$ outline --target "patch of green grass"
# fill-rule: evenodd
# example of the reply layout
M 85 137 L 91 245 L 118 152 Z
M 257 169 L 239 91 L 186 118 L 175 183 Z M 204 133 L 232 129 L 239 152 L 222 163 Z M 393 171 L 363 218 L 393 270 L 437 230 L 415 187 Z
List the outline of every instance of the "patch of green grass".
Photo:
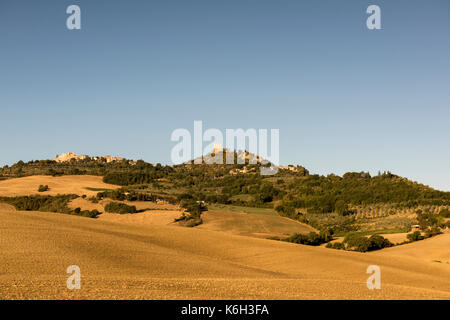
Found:
M 250 195 L 246 194 L 242 194 L 238 195 L 235 195 L 230 198 L 230 200 L 234 201 L 239 200 L 244 202 L 248 202 L 253 200 L 255 198 Z
M 98 192 L 105 191 L 113 190 L 112 189 L 102 188 L 97 188 L 85 187 L 86 190 Z
M 274 209 L 270 208 L 264 208 L 248 207 L 232 205 L 214 204 L 212 204 L 208 207 L 213 210 L 215 209 L 218 210 L 233 212 L 243 212 L 249 214 L 257 214 L 273 216 L 278 216 L 278 215 Z

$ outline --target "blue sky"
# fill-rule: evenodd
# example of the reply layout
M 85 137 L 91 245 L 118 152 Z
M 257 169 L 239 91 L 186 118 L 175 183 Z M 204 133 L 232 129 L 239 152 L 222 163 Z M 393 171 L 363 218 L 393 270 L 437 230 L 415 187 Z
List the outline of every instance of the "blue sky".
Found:
M 193 130 L 193 120 L 202 120 L 205 128 L 280 128 L 280 163 L 299 164 L 318 174 L 387 170 L 443 190 L 450 190 L 450 2 L 446 0 L 351 1 L 219 0 L 102 1 L 52 0 L 40 1 L 2 0 L 0 4 L 0 165 L 11 164 L 19 160 L 47 159 L 68 151 L 92 155 L 115 155 L 152 162 L 170 163 L 170 152 L 175 143 L 170 141 L 171 132 L 178 127 Z M 66 8 L 72 4 L 80 5 L 82 30 L 66 29 Z M 381 7 L 382 30 L 368 30 L 366 8 L 373 3 Z

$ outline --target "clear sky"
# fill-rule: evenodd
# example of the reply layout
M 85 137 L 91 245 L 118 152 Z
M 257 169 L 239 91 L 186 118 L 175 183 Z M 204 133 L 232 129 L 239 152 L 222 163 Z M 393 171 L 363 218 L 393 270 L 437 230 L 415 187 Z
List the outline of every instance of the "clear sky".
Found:
M 386 170 L 443 190 L 450 190 L 450 0 L 424 0 L 369 1 L 361 0 L 204 0 L 113 1 L 103 0 L 48 0 L 42 1 L 0 0 L 0 165 L 11 164 L 20 160 L 48 159 L 65 152 L 94 155 L 114 155 L 170 164 L 170 152 L 175 143 L 170 141 L 171 132 L 178 127 L 193 130 L 193 120 L 202 120 L 205 128 L 280 128 L 280 163 L 299 164 L 318 174 Z M 67 30 L 66 25 L 66 9 L 71 3 L 81 7 L 82 30 Z M 366 8 L 372 4 L 380 5 L 382 30 L 368 30 Z

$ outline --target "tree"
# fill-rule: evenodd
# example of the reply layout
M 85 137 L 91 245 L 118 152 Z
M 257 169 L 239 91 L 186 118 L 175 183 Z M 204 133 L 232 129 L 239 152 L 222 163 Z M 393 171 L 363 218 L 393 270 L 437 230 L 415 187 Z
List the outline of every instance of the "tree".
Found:
M 335 206 L 335 210 L 339 215 L 343 216 L 347 213 L 348 209 L 348 204 L 344 202 L 346 201 L 341 200 L 337 200 Z
M 376 250 L 378 250 L 384 248 L 393 246 L 393 244 L 387 239 L 380 235 L 376 235 L 376 234 L 369 237 L 370 244 L 369 249 L 369 251 Z
M 49 190 L 49 189 L 48 185 L 40 185 L 38 189 L 38 192 L 44 192 Z

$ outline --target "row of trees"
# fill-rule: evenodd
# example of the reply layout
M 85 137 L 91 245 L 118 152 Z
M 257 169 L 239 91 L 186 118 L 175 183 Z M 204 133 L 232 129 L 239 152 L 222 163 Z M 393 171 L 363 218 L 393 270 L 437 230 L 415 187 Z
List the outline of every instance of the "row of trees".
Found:
M 124 200 L 131 201 L 150 201 L 155 202 L 158 198 L 156 195 L 147 193 L 139 192 L 132 190 L 114 189 L 116 190 L 110 190 L 104 191 L 97 193 L 97 199 L 109 198 L 113 200 L 126 201 Z
M 77 195 L 67 195 L 45 196 L 35 195 L 33 196 L 5 197 L 0 197 L 0 201 L 8 203 L 14 206 L 17 210 L 28 211 L 42 211 L 49 212 L 70 213 L 73 211 L 66 206 L 72 200 L 78 197 Z
M 17 210 L 26 211 L 32 211 L 53 212 L 60 213 L 77 215 L 91 218 L 95 218 L 102 213 L 97 210 L 81 210 L 79 207 L 73 210 L 68 207 L 68 203 L 72 200 L 79 197 L 76 195 L 67 195 L 45 196 L 36 195 L 32 196 L 6 197 L 0 197 L 0 201 L 8 203 L 14 206 Z
M 310 234 L 295 234 L 285 239 L 283 241 L 313 246 L 318 246 L 324 243 L 326 243 L 332 240 L 332 235 L 328 232 L 324 231 L 319 233 L 313 232 L 308 233 Z
M 111 202 L 106 205 L 105 206 L 104 208 L 106 212 L 122 214 L 132 213 L 136 213 L 137 211 L 136 206 L 131 206 L 123 203 L 115 202 Z

